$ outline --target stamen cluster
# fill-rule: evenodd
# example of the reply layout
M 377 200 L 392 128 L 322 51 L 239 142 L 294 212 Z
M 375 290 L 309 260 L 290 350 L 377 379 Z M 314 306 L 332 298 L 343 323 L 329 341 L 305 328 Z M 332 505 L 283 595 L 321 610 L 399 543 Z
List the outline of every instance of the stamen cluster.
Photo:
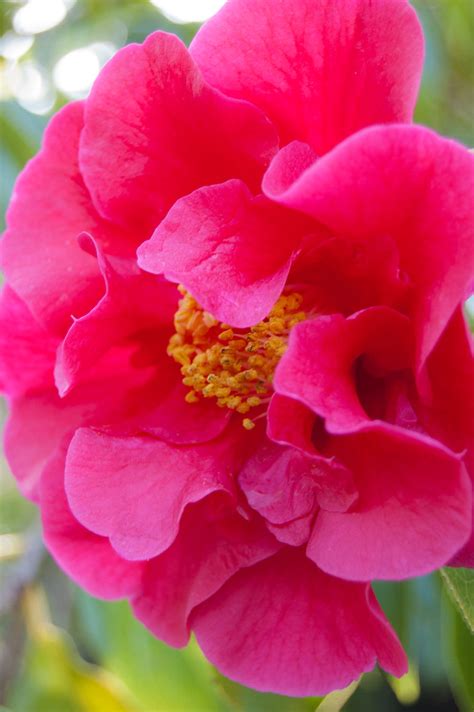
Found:
M 198 402 L 202 398 L 216 398 L 218 407 L 225 407 L 245 415 L 252 409 L 267 403 L 271 394 L 273 373 L 287 346 L 288 335 L 291 328 L 306 318 L 305 312 L 301 310 L 302 296 L 296 293 L 281 296 L 265 319 L 253 326 L 246 332 L 232 328 L 228 325 L 217 321 L 210 313 L 205 311 L 185 289 L 180 286 L 181 299 L 174 320 L 176 332 L 170 339 L 167 352 L 180 366 L 184 384 L 190 388 L 185 398 L 188 403 Z M 246 429 L 253 429 L 254 420 L 245 418 L 242 423 Z

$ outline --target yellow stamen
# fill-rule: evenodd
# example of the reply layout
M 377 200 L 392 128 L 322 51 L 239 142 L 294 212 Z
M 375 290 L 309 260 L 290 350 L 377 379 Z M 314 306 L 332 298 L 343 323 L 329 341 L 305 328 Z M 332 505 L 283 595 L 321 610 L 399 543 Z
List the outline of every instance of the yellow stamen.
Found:
M 170 339 L 167 352 L 181 367 L 183 382 L 190 390 L 185 397 L 187 403 L 197 403 L 201 398 L 217 398 L 217 405 L 245 414 L 262 405 L 262 400 L 271 395 L 273 374 L 280 359 L 286 350 L 289 331 L 292 327 L 306 318 L 305 312 L 300 310 L 303 297 L 297 293 L 281 296 L 267 317 L 247 331 L 235 329 L 226 324 L 220 323 L 209 313 L 203 310 L 192 296 L 180 285 L 179 290 L 182 295 L 174 320 L 176 332 Z M 245 417 L 242 422 L 245 429 L 250 430 L 255 426 L 254 420 Z
M 249 418 L 245 418 L 242 422 L 243 426 L 246 430 L 251 430 L 255 427 L 255 423 L 250 419 Z

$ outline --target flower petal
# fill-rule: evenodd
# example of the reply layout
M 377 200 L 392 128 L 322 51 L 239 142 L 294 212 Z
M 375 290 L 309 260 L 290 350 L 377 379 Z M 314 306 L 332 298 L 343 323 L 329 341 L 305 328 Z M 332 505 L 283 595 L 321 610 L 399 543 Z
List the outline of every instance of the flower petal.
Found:
M 312 438 L 315 416 L 312 410 L 298 400 L 274 393 L 270 402 L 267 413 L 267 435 L 273 441 L 280 444 L 288 445 L 308 453 L 314 453 L 315 449 Z
M 385 372 L 406 368 L 409 364 L 409 323 L 406 317 L 393 310 L 383 307 L 374 307 L 360 312 L 345 320 L 341 315 L 325 316 L 303 322 L 293 328 L 290 335 L 289 346 L 277 367 L 274 378 L 274 386 L 277 393 L 297 399 L 325 419 L 328 430 L 333 433 L 352 431 L 367 422 L 369 418 L 359 399 L 354 376 L 354 367 L 356 359 L 362 356 L 374 367 Z
M 275 156 L 265 174 L 265 185 L 267 190 L 272 194 L 279 194 L 284 192 L 317 160 L 317 156 L 309 145 L 300 141 L 293 141 L 281 148 Z
M 81 141 L 80 156 L 81 170 L 98 209 L 106 218 L 139 231 L 144 239 L 149 236 L 176 199 L 201 186 L 237 177 L 249 182 L 252 187 L 258 187 L 263 171 L 277 148 L 274 130 L 262 112 L 245 102 L 232 100 L 207 85 L 183 44 L 176 36 L 156 32 L 148 37 L 142 45 L 131 44 L 118 52 L 101 72 L 87 101 L 85 127 Z M 109 162 L 113 155 L 113 171 Z
M 231 410 L 218 408 L 213 399 L 202 399 L 196 403 L 190 404 L 184 400 L 189 389 L 182 384 L 182 376 L 178 366 L 165 354 L 157 363 L 157 375 L 143 386 L 131 393 L 130 402 L 131 409 L 137 414 L 125 423 L 127 432 L 138 433 L 146 433 L 170 443 L 181 445 L 194 444 L 211 440 L 221 434 L 229 422 L 231 415 Z
M 469 538 L 462 548 L 460 549 L 448 563 L 448 566 L 468 568 L 474 568 L 474 492 L 473 494 L 472 520 L 471 527 L 471 533 Z
M 188 618 L 194 608 L 211 596 L 236 572 L 273 554 L 280 547 L 265 530 L 262 524 L 244 519 L 217 493 L 186 509 L 183 515 L 178 536 L 169 549 L 149 563 L 139 595 L 133 599 L 133 608 L 136 616 L 158 637 L 171 645 L 179 647 L 185 646 L 189 639 Z
M 302 453 L 291 448 L 285 448 L 268 442 L 260 448 L 246 464 L 239 476 L 239 484 L 246 496 L 250 506 L 272 524 L 281 525 L 287 524 L 317 511 L 316 493 L 318 472 L 314 463 Z M 298 545 L 305 543 L 300 541 Z
M 154 343 L 163 341 L 163 354 L 165 350 L 174 313 L 177 307 L 178 293 L 175 287 L 163 280 L 159 280 L 141 271 L 132 259 L 124 257 L 106 257 L 94 238 L 84 233 L 80 240 L 96 255 L 105 285 L 105 294 L 89 313 L 75 320 L 66 335 L 58 351 L 55 373 L 56 385 L 61 396 L 65 395 L 71 387 L 82 379 L 87 370 L 97 362 L 101 356 L 113 347 L 148 329 L 152 330 Z
M 255 198 L 241 181 L 232 180 L 225 183 L 200 189 L 176 203 L 150 239 L 138 249 L 139 264 L 143 269 L 155 273 L 165 273 L 167 277 L 184 285 L 201 305 L 215 317 L 236 327 L 244 327 L 256 323 L 266 316 L 279 296 L 289 271 L 292 255 L 301 236 L 302 225 L 298 217 L 273 205 L 262 196 Z
M 467 467 L 474 481 L 474 363 L 472 337 L 470 336 L 461 305 L 456 311 L 429 358 L 427 362 L 427 373 L 431 387 L 430 399 L 424 405 L 423 421 L 426 429 L 450 448 L 457 452 L 465 451 L 465 458 Z
M 212 447 L 176 447 L 154 439 L 143 437 L 115 437 L 89 429 L 78 429 L 68 450 L 65 484 L 69 503 L 75 516 L 82 524 L 95 533 L 109 538 L 113 547 L 124 558 L 131 560 L 149 559 L 165 551 L 173 543 L 178 531 L 180 518 L 187 504 L 198 501 L 214 491 L 232 492 L 231 475 L 231 460 L 225 446 L 214 443 Z
M 336 235 L 355 240 L 377 240 L 388 234 L 398 245 L 401 269 L 408 275 L 413 288 L 412 310 L 416 323 L 418 364 L 420 369 L 464 296 L 474 276 L 474 214 L 472 210 L 472 187 L 474 183 L 474 156 L 461 146 L 422 127 L 407 126 L 371 127 L 350 138 L 311 166 L 283 194 L 267 189 L 267 195 L 282 204 L 301 211 L 322 223 Z M 273 176 L 271 185 L 278 183 Z
M 368 307 L 376 305 L 391 306 L 405 312 L 409 309 L 410 287 L 409 281 L 401 271 L 397 246 L 393 239 L 388 236 L 381 236 L 374 240 L 359 240 L 343 237 L 330 237 L 319 240 L 317 235 L 311 235 L 306 237 L 302 244 L 301 249 L 292 266 L 289 281 L 308 285 L 309 296 L 317 307 L 319 313 L 340 313 L 349 315 Z
M 7 216 L 7 230 L 1 242 L 1 261 L 8 283 L 26 303 L 36 318 L 57 333 L 62 333 L 72 323 L 71 316 L 79 317 L 90 309 L 101 295 L 102 283 L 96 260 L 79 247 L 76 239 L 82 231 L 91 231 L 101 242 L 116 248 L 126 242 L 126 236 L 102 220 L 94 209 L 78 168 L 77 157 L 79 138 L 83 123 L 83 103 L 73 103 L 65 107 L 52 119 L 46 131 L 42 150 L 27 166 L 18 180 Z
M 239 484 L 253 510 L 258 511 L 270 524 L 281 525 L 290 523 L 308 515 L 314 515 L 319 507 L 326 505 L 330 511 L 346 511 L 354 501 L 357 495 L 349 472 L 343 468 L 332 468 L 330 461 L 315 454 L 311 455 L 289 447 L 283 447 L 271 442 L 265 442 L 245 464 L 239 476 Z M 298 545 L 305 543 L 299 540 Z
M 423 415 L 425 427 L 449 447 L 457 452 L 463 452 L 464 460 L 474 488 L 474 361 L 472 351 L 472 341 L 460 306 L 454 315 L 427 362 L 427 370 L 431 384 L 431 401 L 426 405 Z M 449 565 L 474 568 L 474 495 L 471 537 L 451 561 Z
M 307 142 L 320 155 L 352 133 L 370 124 L 411 120 L 421 75 L 424 52 L 422 30 L 414 12 L 406 0 L 285 0 L 229 0 L 221 11 L 203 26 L 192 43 L 190 51 L 210 83 L 230 96 L 247 99 L 262 108 L 279 129 L 283 144 L 295 138 Z
M 402 675 L 407 667 L 405 655 L 393 631 L 384 617 L 367 584 L 356 584 L 336 579 L 323 573 L 299 551 L 287 549 L 256 565 L 239 572 L 214 596 L 194 611 L 191 622 L 200 646 L 206 656 L 223 674 L 240 683 L 256 689 L 294 696 L 321 695 L 346 686 L 364 672 L 371 670 L 378 659 L 381 666 L 391 674 Z
M 40 490 L 40 502 L 45 543 L 54 558 L 64 571 L 77 583 L 84 588 L 92 595 L 108 599 L 116 599 L 130 596 L 139 590 L 143 568 L 141 564 L 125 561 L 118 556 L 107 539 L 95 535 L 79 524 L 72 514 L 68 505 L 64 489 L 65 446 L 49 460 L 43 472 Z
M 471 530 L 471 484 L 461 460 L 444 448 L 413 433 L 373 425 L 365 432 L 333 439 L 333 451 L 341 462 L 353 472 L 359 491 L 359 499 L 349 513 L 319 512 L 307 551 L 309 557 L 328 573 L 350 580 L 399 579 L 426 574 L 446 564 L 465 542 Z
M 4 432 L 4 452 L 11 471 L 15 478 L 21 491 L 26 497 L 36 500 L 38 495 L 38 487 L 42 472 L 47 462 L 60 445 L 64 436 L 75 429 L 79 425 L 83 408 L 77 407 L 63 407 L 55 390 L 51 388 L 42 392 L 13 399 L 10 405 L 9 414 Z
M 32 389 L 40 387 L 53 387 L 52 369 L 54 362 L 58 340 L 46 332 L 42 326 L 35 320 L 25 304 L 7 284 L 0 293 L 0 390 L 7 395 L 17 397 Z
M 46 383 L 39 382 L 36 389 L 23 396 L 12 398 L 10 405 L 10 411 L 4 434 L 4 450 L 11 470 L 25 496 L 35 498 L 41 473 L 47 461 L 57 450 L 66 435 L 71 435 L 79 425 L 111 425 L 122 422 L 129 412 L 128 392 L 142 384 L 147 375 L 131 368 L 129 364 L 129 352 L 112 353 L 101 361 L 84 382 L 61 400 L 54 386 L 48 388 Z

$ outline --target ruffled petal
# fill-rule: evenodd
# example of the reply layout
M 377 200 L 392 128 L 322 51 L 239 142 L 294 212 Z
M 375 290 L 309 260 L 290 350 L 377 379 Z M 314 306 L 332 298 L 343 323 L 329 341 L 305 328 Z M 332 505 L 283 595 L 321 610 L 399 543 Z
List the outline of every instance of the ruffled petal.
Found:
M 66 449 L 65 445 L 51 458 L 44 469 L 40 490 L 40 502 L 44 536 L 45 542 L 51 554 L 62 569 L 77 583 L 84 588 L 92 595 L 107 599 L 117 599 L 131 596 L 139 590 L 143 571 L 143 564 L 125 561 L 115 552 L 106 538 L 97 536 L 81 526 L 72 514 L 68 505 L 64 489 L 64 473 Z
M 421 77 L 424 51 L 422 30 L 414 12 L 406 0 L 335 0 L 282 0 L 229 0 L 221 11 L 203 26 L 192 43 L 190 51 L 210 83 L 228 95 L 249 100 L 263 109 L 278 128 L 283 143 L 296 139 L 306 142 L 320 155 L 357 130 L 374 123 L 409 121 L 412 116 Z
M 314 516 L 318 508 L 316 497 L 318 471 L 315 464 L 301 452 L 269 443 L 262 446 L 246 464 L 239 476 L 239 484 L 245 495 L 251 508 L 265 518 L 267 522 L 278 526 L 291 525 L 294 521 Z M 301 540 L 301 536 L 305 534 L 309 535 L 309 525 L 292 533 L 289 539 L 285 537 L 284 541 L 299 546 L 307 541 L 307 536 Z M 276 529 L 275 536 L 281 533 Z
M 384 669 L 395 675 L 402 675 L 407 668 L 405 655 L 393 631 L 384 617 L 367 584 L 356 584 L 336 579 L 323 573 L 299 551 L 284 550 L 273 557 L 238 573 L 214 596 L 195 610 L 191 620 L 198 642 L 206 656 L 223 674 L 240 683 L 256 689 L 294 696 L 321 695 L 346 686 L 363 673 L 372 669 L 377 660 Z
M 315 416 L 312 410 L 298 400 L 274 393 L 270 402 L 267 413 L 267 435 L 274 442 L 291 446 L 314 455 L 315 449 L 312 439 Z
M 426 574 L 446 564 L 467 540 L 471 530 L 471 509 L 472 487 L 461 460 L 443 447 L 413 433 L 372 425 L 369 431 L 332 439 L 332 450 L 342 463 L 352 470 L 359 489 L 359 498 L 351 511 L 343 513 L 320 511 L 307 550 L 309 557 L 328 573 L 346 579 L 364 581 L 375 579 L 399 579 Z
M 355 500 L 357 495 L 350 473 L 342 467 L 333 468 L 328 460 L 315 454 L 309 455 L 293 448 L 285 447 L 265 441 L 245 464 L 239 476 L 239 484 L 246 496 L 250 506 L 270 523 L 279 526 L 280 530 L 271 529 L 279 539 L 282 525 L 290 524 L 309 516 L 309 523 L 320 506 L 325 507 L 332 511 L 346 511 Z M 300 540 L 298 535 L 296 542 L 285 537 L 284 542 L 296 545 L 302 545 L 306 540 Z
M 1 242 L 0 255 L 2 266 L 9 284 L 26 303 L 36 318 L 52 330 L 61 334 L 72 322 L 71 316 L 78 317 L 89 311 L 101 295 L 102 283 L 96 260 L 79 246 L 77 239 L 81 232 L 88 231 L 109 247 L 109 251 L 121 250 L 128 237 L 100 218 L 93 207 L 79 170 L 77 154 L 80 134 L 83 124 L 83 103 L 72 103 L 61 110 L 51 121 L 46 131 L 42 150 L 27 166 L 18 180 L 7 215 L 7 230 Z
M 187 644 L 189 637 L 188 619 L 193 609 L 215 593 L 234 573 L 275 553 L 279 546 L 259 522 L 245 520 L 220 494 L 214 494 L 195 505 L 191 505 L 183 515 L 178 536 L 170 548 L 148 565 L 140 593 L 133 601 L 134 614 L 158 637 L 170 645 L 181 647 Z
M 424 405 L 422 417 L 425 428 L 434 436 L 438 438 L 454 451 L 465 452 L 465 459 L 468 469 L 474 481 L 474 360 L 472 346 L 472 338 L 468 331 L 461 305 L 456 311 L 429 358 L 427 362 L 427 373 L 430 385 L 430 398 Z
M 358 428 L 368 421 L 369 417 L 359 399 L 354 374 L 356 360 L 362 356 L 369 366 L 381 375 L 406 368 L 410 365 L 410 336 L 408 319 L 395 311 L 384 307 L 373 307 L 345 319 L 340 315 L 324 316 L 297 324 L 291 331 L 288 348 L 277 367 L 274 377 L 274 386 L 277 393 L 297 399 L 325 419 L 328 430 L 333 433 L 349 432 Z
M 162 342 L 162 350 L 164 355 L 179 295 L 174 285 L 155 278 L 141 271 L 132 259 L 121 257 L 107 257 L 92 237 L 85 234 L 81 236 L 81 243 L 96 255 L 105 284 L 105 294 L 90 312 L 75 321 L 68 331 L 58 351 L 55 373 L 56 385 L 61 396 L 82 379 L 87 372 L 108 350 L 147 330 L 152 330 L 154 344 Z
M 213 402 L 205 401 L 190 405 L 185 400 L 187 389 L 183 386 L 179 368 L 165 352 L 173 327 L 173 318 L 179 295 L 174 284 L 142 272 L 131 259 L 120 257 L 107 257 L 89 235 L 81 237 L 97 255 L 105 284 L 105 294 L 95 307 L 83 317 L 75 321 L 58 349 L 55 372 L 56 385 L 62 397 L 88 377 L 91 368 L 104 354 L 119 346 L 128 344 L 138 350 L 133 356 L 130 367 L 136 366 L 143 374 L 139 384 L 130 383 L 125 416 L 121 424 L 121 434 L 147 433 L 173 443 L 188 444 L 209 440 L 222 433 L 229 419 L 230 411 L 219 410 Z
M 69 448 L 66 467 L 65 486 L 70 507 L 78 520 L 94 533 L 108 537 L 116 551 L 124 558 L 131 560 L 149 559 L 165 551 L 173 542 L 178 532 L 181 515 L 188 504 L 198 501 L 215 491 L 233 492 L 230 476 L 232 471 L 232 456 L 225 444 L 213 443 L 212 447 L 176 447 L 154 439 L 142 437 L 116 437 L 90 429 L 78 429 Z
M 38 495 L 38 487 L 42 471 L 49 459 L 60 445 L 64 436 L 79 425 L 82 411 L 76 408 L 62 409 L 56 391 L 52 388 L 43 392 L 14 399 L 10 404 L 9 413 L 4 432 L 4 447 L 5 457 L 23 495 L 36 501 Z
M 292 141 L 280 149 L 273 159 L 268 170 L 265 172 L 265 182 L 266 190 L 273 194 L 279 194 L 285 191 L 317 160 L 317 156 L 309 145 L 300 141 Z
M 129 368 L 129 353 L 125 351 L 105 357 L 90 374 L 88 379 L 61 400 L 55 388 L 40 383 L 35 390 L 11 400 L 9 414 L 4 433 L 4 450 L 11 470 L 25 496 L 36 499 L 38 482 L 45 464 L 57 450 L 66 435 L 71 435 L 80 425 L 112 425 L 122 422 L 129 413 L 129 391 L 137 388 L 150 374 Z
M 472 351 L 472 341 L 460 306 L 454 315 L 427 362 L 427 370 L 431 385 L 431 399 L 426 405 L 422 416 L 426 429 L 456 452 L 462 452 L 464 461 L 474 488 L 474 361 Z M 449 565 L 474 568 L 474 495 L 471 537 L 451 561 Z
M 0 293 L 0 390 L 10 397 L 18 397 L 32 389 L 53 387 L 52 373 L 58 340 L 52 336 L 35 320 L 25 304 L 7 284 Z
M 220 320 L 236 327 L 244 327 L 256 323 L 266 316 L 279 296 L 287 278 L 293 253 L 301 237 L 303 224 L 298 216 L 273 205 L 261 196 L 254 198 L 242 181 L 232 180 L 223 184 L 202 188 L 177 202 L 149 240 L 138 249 L 139 264 L 143 269 L 157 274 L 165 273 L 167 277 L 184 285 L 204 308 Z
M 261 111 L 245 102 L 232 100 L 216 91 L 205 82 L 184 45 L 176 36 L 156 32 L 148 37 L 142 45 L 132 44 L 119 51 L 101 72 L 87 101 L 85 129 L 81 140 L 80 157 L 81 170 L 95 203 L 101 214 L 148 237 L 175 201 L 200 186 L 224 181 L 232 177 L 241 178 L 255 188 L 259 185 L 262 173 L 276 149 L 276 136 L 273 128 Z M 113 171 L 109 162 L 113 155 Z
M 303 242 L 299 253 L 292 266 L 289 281 L 304 285 L 308 291 L 308 296 L 316 306 L 319 313 L 325 314 L 338 313 L 349 315 L 366 308 L 376 305 L 390 306 L 406 313 L 409 309 L 410 297 L 410 287 L 409 280 L 400 269 L 398 250 L 395 241 L 388 236 L 382 236 L 375 241 L 366 239 L 356 240 L 350 238 L 330 236 L 322 239 L 316 234 L 307 237 Z
M 463 300 L 474 273 L 474 214 L 472 210 L 472 186 L 474 182 L 474 158 L 465 148 L 422 127 L 391 126 L 369 128 L 350 138 L 311 166 L 285 192 L 277 193 L 270 188 L 277 182 L 274 176 L 270 187 L 263 184 L 269 197 L 288 207 L 297 209 L 321 222 L 336 235 L 355 240 L 380 240 L 387 234 L 397 243 L 401 268 L 407 275 L 412 285 L 412 311 L 416 324 L 418 365 L 420 369 L 442 333 L 456 308 Z

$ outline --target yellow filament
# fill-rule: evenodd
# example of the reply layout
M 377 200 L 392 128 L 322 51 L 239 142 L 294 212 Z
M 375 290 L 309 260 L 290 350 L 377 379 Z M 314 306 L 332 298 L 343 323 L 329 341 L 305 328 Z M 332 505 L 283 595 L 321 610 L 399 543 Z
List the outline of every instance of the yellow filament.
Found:
M 265 404 L 271 394 L 273 373 L 287 346 L 288 334 L 292 327 L 306 318 L 305 312 L 300 310 L 303 298 L 298 292 L 281 296 L 265 319 L 246 331 L 234 329 L 227 325 L 219 322 L 209 313 L 203 310 L 192 296 L 180 285 L 179 290 L 182 295 L 174 320 L 176 333 L 170 339 L 167 352 L 181 367 L 184 385 L 190 389 L 185 398 L 188 403 L 195 403 L 203 398 L 216 398 L 218 407 L 225 407 L 245 415 L 252 409 Z M 243 427 L 250 431 L 255 425 L 250 418 L 243 418 Z

